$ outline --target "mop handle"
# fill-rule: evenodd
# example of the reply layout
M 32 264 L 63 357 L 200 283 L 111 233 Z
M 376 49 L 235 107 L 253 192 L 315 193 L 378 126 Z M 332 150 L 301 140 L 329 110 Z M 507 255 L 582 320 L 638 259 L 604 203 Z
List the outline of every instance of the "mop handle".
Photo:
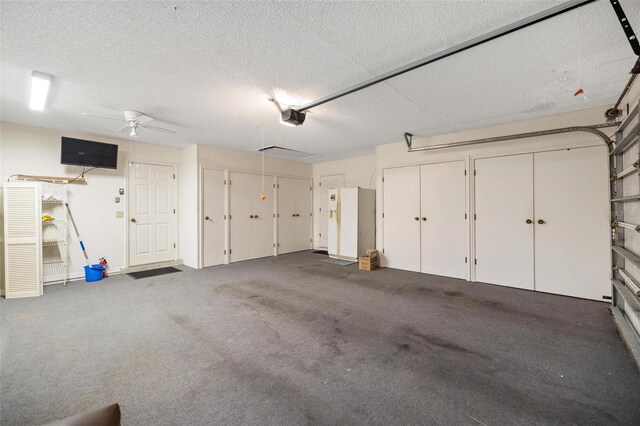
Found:
M 70 209 L 68 203 L 65 203 L 69 216 L 77 237 L 80 243 L 81 248 L 83 252 L 87 265 L 90 265 L 89 259 L 84 245 L 78 230 L 74 219 Z

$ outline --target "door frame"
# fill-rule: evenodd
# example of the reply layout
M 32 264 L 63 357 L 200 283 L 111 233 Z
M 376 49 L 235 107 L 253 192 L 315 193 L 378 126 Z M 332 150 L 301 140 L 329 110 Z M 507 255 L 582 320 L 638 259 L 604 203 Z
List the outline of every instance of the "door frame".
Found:
M 178 203 L 178 163 L 158 161 L 126 161 L 125 180 L 124 184 L 125 200 L 125 209 L 124 207 L 125 219 L 124 223 L 125 229 L 124 249 L 125 255 L 125 267 L 131 267 L 130 252 L 129 248 L 131 235 L 129 223 L 130 213 L 130 198 L 129 191 L 131 190 L 130 175 L 129 171 L 131 166 L 137 164 L 143 164 L 172 167 L 175 176 L 174 183 L 174 204 L 176 212 L 174 216 L 174 224 L 176 244 L 174 256 L 174 261 L 178 261 L 180 257 L 179 255 L 180 249 L 179 218 L 180 213 Z

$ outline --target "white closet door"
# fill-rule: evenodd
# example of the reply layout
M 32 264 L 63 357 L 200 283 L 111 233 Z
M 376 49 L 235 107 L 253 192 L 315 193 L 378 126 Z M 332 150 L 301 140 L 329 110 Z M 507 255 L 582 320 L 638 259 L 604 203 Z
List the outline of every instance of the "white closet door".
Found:
M 278 208 L 279 220 L 278 230 L 279 252 L 281 254 L 311 249 L 311 244 L 312 223 L 311 218 L 312 203 L 311 194 L 311 181 L 307 179 L 289 178 L 280 177 L 278 180 Z
M 296 251 L 296 211 L 295 200 L 297 187 L 296 184 L 297 179 L 285 178 L 280 177 L 278 180 L 278 235 L 279 248 L 278 252 L 282 254 L 288 253 Z
M 611 291 L 609 271 L 610 251 L 610 238 L 607 153 L 604 147 L 591 147 L 534 154 L 535 220 L 535 290 L 598 300 L 602 300 L 603 295 L 610 296 Z
M 527 154 L 475 160 L 476 173 L 475 180 L 475 200 L 476 272 L 476 281 L 527 289 L 534 289 L 534 267 L 533 238 L 534 234 L 533 215 L 533 154 Z
M 329 202 L 328 195 L 329 188 L 344 188 L 344 175 L 331 175 L 329 176 L 321 176 L 318 184 L 319 186 L 319 205 L 317 213 L 319 218 L 319 231 L 317 236 L 319 241 L 317 247 L 327 249 L 328 247 L 328 218 L 329 210 L 328 206 Z
M 274 243 L 275 239 L 274 226 L 275 219 L 274 216 L 274 177 L 269 175 L 264 175 L 264 183 L 261 175 L 253 175 L 253 194 L 252 198 L 253 204 L 253 258 L 265 257 L 274 255 Z M 263 193 L 267 196 L 263 201 L 259 196 Z
M 4 206 L 5 294 L 5 298 L 37 297 L 43 294 L 42 272 L 41 223 L 41 202 L 36 183 L 5 183 L 4 188 Z
M 203 169 L 203 266 L 207 267 L 222 264 L 224 263 L 225 237 L 225 220 L 224 216 L 225 198 L 224 171 L 219 170 Z
M 249 217 L 254 215 L 253 208 L 253 204 L 255 196 L 254 191 L 254 175 L 245 173 L 233 172 L 229 172 L 230 188 L 229 200 L 230 226 L 230 261 L 233 262 L 245 260 L 253 258 L 253 233 L 254 219 Z
M 384 254 L 388 267 L 419 272 L 421 267 L 420 242 L 420 166 L 384 169 L 383 222 Z
M 312 243 L 312 229 L 313 225 L 312 214 L 312 184 L 311 180 L 305 179 L 298 179 L 295 202 L 296 212 L 296 222 L 295 226 L 296 232 L 296 251 L 308 250 L 311 249 Z
M 467 221 L 465 217 L 466 211 L 466 186 L 465 161 L 458 161 L 421 166 L 421 272 L 464 279 L 467 275 L 468 237 Z

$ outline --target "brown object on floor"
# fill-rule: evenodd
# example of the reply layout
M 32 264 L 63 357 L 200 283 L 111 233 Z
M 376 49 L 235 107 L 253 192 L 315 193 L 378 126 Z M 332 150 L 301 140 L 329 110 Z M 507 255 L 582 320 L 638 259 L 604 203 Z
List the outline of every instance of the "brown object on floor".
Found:
M 367 249 L 367 256 L 359 256 L 359 270 L 370 271 L 379 268 L 379 252 L 375 249 Z
M 113 404 L 97 410 L 86 411 L 55 422 L 49 423 L 45 426 L 120 426 L 121 414 L 120 409 L 118 404 Z

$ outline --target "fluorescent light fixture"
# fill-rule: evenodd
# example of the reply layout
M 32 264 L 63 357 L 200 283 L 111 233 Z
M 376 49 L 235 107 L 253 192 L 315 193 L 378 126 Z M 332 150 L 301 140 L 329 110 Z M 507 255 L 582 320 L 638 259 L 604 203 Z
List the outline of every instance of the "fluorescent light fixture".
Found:
M 36 71 L 31 72 L 32 83 L 30 103 L 29 105 L 30 109 L 38 111 L 43 111 L 47 98 L 52 77 L 50 75 Z

